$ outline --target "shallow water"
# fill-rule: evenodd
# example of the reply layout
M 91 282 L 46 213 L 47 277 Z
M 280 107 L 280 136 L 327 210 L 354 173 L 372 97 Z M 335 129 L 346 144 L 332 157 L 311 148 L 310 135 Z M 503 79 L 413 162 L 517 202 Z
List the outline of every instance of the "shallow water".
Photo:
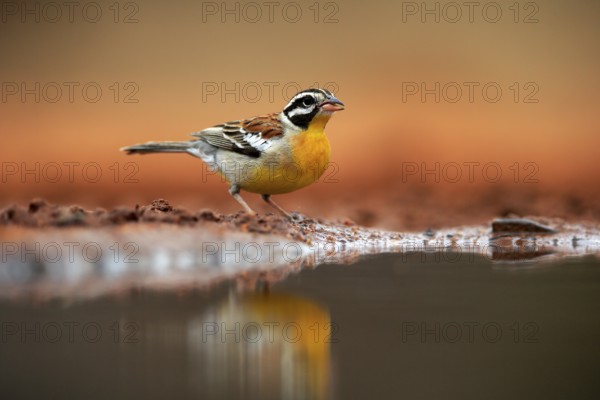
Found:
M 600 354 L 600 263 L 595 257 L 571 258 L 550 262 L 497 263 L 478 256 L 451 257 L 447 253 L 405 255 L 392 254 L 363 257 L 353 265 L 322 265 L 315 269 L 305 269 L 271 285 L 259 281 L 252 291 L 238 281 L 225 282 L 209 291 L 146 290 L 69 302 L 63 299 L 37 303 L 30 300 L 0 299 L 1 332 L 0 341 L 0 397 L 10 399 L 57 396 L 63 398 L 195 397 L 200 398 L 479 398 L 597 398 L 600 390 L 596 369 Z

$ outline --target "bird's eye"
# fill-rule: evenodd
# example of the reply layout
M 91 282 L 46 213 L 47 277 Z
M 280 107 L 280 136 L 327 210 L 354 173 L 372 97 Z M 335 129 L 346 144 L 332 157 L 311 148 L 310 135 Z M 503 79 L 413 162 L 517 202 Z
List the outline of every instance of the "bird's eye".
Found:
M 303 106 L 311 106 L 315 104 L 316 102 L 314 98 L 312 97 L 305 97 L 302 102 Z

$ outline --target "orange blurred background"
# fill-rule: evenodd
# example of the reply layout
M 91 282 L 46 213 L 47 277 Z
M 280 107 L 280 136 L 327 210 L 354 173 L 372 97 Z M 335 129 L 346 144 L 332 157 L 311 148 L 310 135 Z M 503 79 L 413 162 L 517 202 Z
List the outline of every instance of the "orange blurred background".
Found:
M 600 33 L 600 3 L 595 1 L 481 2 L 470 11 L 462 2 L 306 1 L 282 2 L 181 2 L 177 4 L 155 1 L 116 3 L 112 1 L 77 2 L 72 11 L 61 3 L 3 2 L 0 26 L 1 76 L 0 130 L 2 137 L 0 207 L 40 197 L 59 203 L 78 203 L 88 207 L 143 204 L 162 197 L 179 206 L 235 213 L 239 208 L 217 176 L 207 173 L 200 160 L 184 155 L 124 156 L 119 147 L 150 140 L 187 140 L 189 133 L 225 121 L 281 110 L 298 87 L 327 86 L 346 104 L 346 111 L 336 114 L 326 129 L 332 145 L 332 168 L 318 184 L 278 198 L 283 207 L 325 217 L 349 217 L 366 224 L 397 229 L 469 223 L 497 215 L 532 213 L 567 218 L 598 218 L 600 119 L 600 52 L 596 43 Z M 247 194 L 245 199 L 260 212 L 267 210 L 256 195 Z

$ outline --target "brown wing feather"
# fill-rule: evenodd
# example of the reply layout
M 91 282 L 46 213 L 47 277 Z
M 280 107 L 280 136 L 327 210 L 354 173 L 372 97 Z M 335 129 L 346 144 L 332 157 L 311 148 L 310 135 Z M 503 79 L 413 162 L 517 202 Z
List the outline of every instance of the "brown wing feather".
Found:
M 209 128 L 200 132 L 192 133 L 192 135 L 216 147 L 254 157 L 259 157 L 262 152 L 270 146 L 271 139 L 283 136 L 284 130 L 277 113 L 254 117 L 241 121 L 232 121 Z
M 247 119 L 241 122 L 241 126 L 248 132 L 256 133 L 261 135 L 262 139 L 268 140 L 278 136 L 282 136 L 284 131 L 283 126 L 280 121 L 277 113 L 273 113 L 267 115 L 259 116 Z

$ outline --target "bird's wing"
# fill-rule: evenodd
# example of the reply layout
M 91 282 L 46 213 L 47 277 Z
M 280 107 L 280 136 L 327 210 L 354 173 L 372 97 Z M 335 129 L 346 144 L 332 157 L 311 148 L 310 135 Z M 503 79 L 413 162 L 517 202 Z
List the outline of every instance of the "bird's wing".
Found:
M 283 137 L 284 131 L 284 127 L 276 113 L 254 117 L 240 121 L 232 121 L 222 124 L 197 132 L 190 134 L 193 136 L 214 146 L 222 149 L 239 153 L 252 157 L 258 157 L 272 145 L 274 140 Z

